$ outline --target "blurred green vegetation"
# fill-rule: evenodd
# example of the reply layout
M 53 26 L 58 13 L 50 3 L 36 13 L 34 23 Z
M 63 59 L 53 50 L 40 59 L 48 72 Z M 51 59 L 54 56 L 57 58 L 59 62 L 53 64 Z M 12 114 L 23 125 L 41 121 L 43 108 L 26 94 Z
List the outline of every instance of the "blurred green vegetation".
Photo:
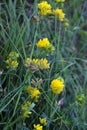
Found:
M 87 16 L 87 4 L 86 0 L 75 0 L 71 1 L 69 0 L 65 0 L 65 2 L 62 6 L 58 4 L 58 6 L 62 7 L 64 11 L 69 22 L 69 27 L 64 29 L 64 27 L 58 23 L 52 20 L 52 16 L 49 16 L 49 21 L 47 17 L 40 19 L 37 15 L 38 10 L 36 5 L 42 0 L 36 0 L 32 1 L 26 0 L 2 0 L 0 3 L 0 100 L 0 130 L 33 130 L 33 123 L 38 123 L 38 116 L 47 117 L 48 123 L 44 130 L 86 130 L 87 128 L 87 69 L 87 20 L 86 22 Z M 41 71 L 39 73 L 35 72 L 32 76 L 30 74 L 30 80 L 27 77 L 27 73 L 26 69 L 24 65 L 25 59 L 28 57 L 41 58 L 41 52 L 36 49 L 35 44 L 38 40 L 43 37 L 48 37 L 53 44 L 57 49 L 53 55 L 46 56 L 51 64 L 50 70 L 45 72 Z M 37 80 L 36 76 L 37 77 L 44 79 L 43 84 L 43 90 L 42 88 L 43 93 L 41 98 L 39 102 L 35 106 L 34 111 L 30 117 L 24 120 L 18 121 L 16 123 L 16 119 L 20 116 L 21 110 L 21 106 L 29 97 L 25 96 L 23 92 L 23 87 L 29 83 L 31 79 Z M 51 80 L 59 76 L 63 77 L 65 80 L 65 87 L 64 92 L 57 96 L 54 96 L 51 92 L 49 97 L 46 91 L 50 91 L 49 86 Z M 6 60 L 8 55 L 11 51 L 15 51 L 20 55 L 19 62 L 19 67 L 14 71 L 6 69 Z M 47 0 L 54 8 L 55 5 L 53 0 Z M 82 93 L 85 96 L 82 99 Z M 60 28 L 60 33 L 58 32 Z M 59 41 L 59 46 L 57 45 Z

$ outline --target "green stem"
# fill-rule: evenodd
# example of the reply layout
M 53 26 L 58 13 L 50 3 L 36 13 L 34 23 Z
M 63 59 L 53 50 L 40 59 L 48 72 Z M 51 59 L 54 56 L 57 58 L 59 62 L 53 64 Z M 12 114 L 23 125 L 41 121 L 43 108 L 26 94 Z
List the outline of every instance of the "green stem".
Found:
M 17 122 L 23 118 L 20 116 L 18 117 L 20 118 L 18 118 L 14 121 L 6 126 L 3 130 L 7 130 L 8 128 L 12 126 Z
M 61 29 L 61 23 L 60 21 L 59 32 L 57 42 L 58 42 L 57 45 L 58 43 L 57 48 L 57 58 L 60 57 L 60 41 Z
M 34 51 L 35 43 L 37 35 L 38 35 L 37 32 L 38 25 L 39 25 L 37 21 L 36 30 L 34 35 L 34 39 L 32 48 L 30 56 L 31 60 L 32 59 Z

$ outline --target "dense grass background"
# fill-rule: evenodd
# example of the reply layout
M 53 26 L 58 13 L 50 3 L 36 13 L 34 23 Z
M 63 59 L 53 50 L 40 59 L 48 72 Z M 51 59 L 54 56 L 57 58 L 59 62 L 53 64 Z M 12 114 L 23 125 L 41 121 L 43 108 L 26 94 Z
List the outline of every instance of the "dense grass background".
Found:
M 72 1 L 66 0 L 62 7 L 69 21 L 69 27 L 64 29 L 64 27 L 50 16 L 49 19 L 47 17 L 40 19 L 37 15 L 38 10 L 37 8 L 37 4 L 40 0 L 31 1 L 23 0 L 14 0 L 14 2 L 11 0 L 7 1 L 3 0 L 0 3 L 0 73 L 0 130 L 33 130 L 33 124 L 38 123 L 38 117 L 42 115 L 42 116 L 47 118 L 48 123 L 44 130 L 87 130 L 87 102 L 86 104 L 87 98 L 87 20 L 86 22 L 87 16 L 87 4 L 86 0 L 74 0 Z M 20 115 L 21 111 L 21 105 L 30 97 L 23 93 L 23 89 L 26 84 L 30 84 L 32 78 L 37 82 L 37 77 L 44 79 L 41 98 L 39 102 L 35 106 L 32 114 L 28 119 L 16 121 Z M 37 58 L 39 55 L 39 58 L 43 57 L 47 57 L 47 58 L 51 64 L 51 67 L 49 71 L 40 71 L 38 74 L 37 72 L 32 75 L 28 75 L 26 69 L 24 65 L 25 59 L 28 57 L 33 57 Z M 52 43 L 56 48 L 55 52 L 51 55 L 41 54 L 41 52 L 36 48 L 35 44 L 41 37 L 48 37 Z M 58 77 L 58 76 L 62 76 L 65 81 L 65 88 L 62 94 L 56 96 L 50 92 L 49 87 L 51 80 Z M 5 61 L 6 61 L 8 54 L 12 51 L 16 51 L 20 55 L 19 62 L 19 67 L 14 71 L 6 69 L 6 65 Z M 76 97 L 84 93 L 84 98 L 79 102 Z M 47 0 L 53 7 L 55 7 L 54 0 Z M 62 105 L 58 105 L 59 101 L 62 102 Z

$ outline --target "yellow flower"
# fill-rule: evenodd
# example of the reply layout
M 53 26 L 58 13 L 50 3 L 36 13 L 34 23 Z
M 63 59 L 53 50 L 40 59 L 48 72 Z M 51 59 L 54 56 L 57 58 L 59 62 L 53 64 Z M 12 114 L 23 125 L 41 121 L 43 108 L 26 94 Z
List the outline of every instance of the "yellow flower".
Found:
M 44 69 L 49 69 L 50 68 L 50 64 L 49 64 L 47 59 L 46 58 L 44 59 L 33 59 L 32 62 L 33 64 L 38 66 L 38 68 L 43 70 Z
M 39 14 L 42 15 L 46 15 L 51 13 L 51 8 L 52 8 L 50 4 L 49 5 L 47 1 L 42 1 L 42 2 L 38 4 Z
M 54 10 L 53 13 L 53 14 L 57 15 L 57 16 L 60 21 L 63 21 L 65 17 L 65 13 L 62 11 L 63 10 L 58 8 Z
M 31 63 L 31 59 L 29 58 L 28 57 L 25 61 L 25 64 L 30 64 Z
M 29 86 L 26 88 L 26 92 L 30 94 L 32 100 L 33 99 L 38 100 L 38 99 L 40 95 L 40 91 L 36 88 Z
M 12 68 L 17 68 L 18 66 L 18 62 L 16 61 L 12 61 L 11 64 L 12 64 Z
M 32 60 L 33 64 L 38 65 L 38 64 L 40 60 L 38 59 L 34 59 Z
M 47 59 L 46 58 L 44 59 L 42 58 L 38 63 L 39 68 L 43 70 L 44 69 L 49 69 L 50 68 L 50 64 L 49 64 Z
M 25 64 L 26 67 L 30 66 L 30 65 L 32 61 L 30 58 L 26 58 L 25 63 Z
M 11 59 L 9 57 L 6 61 L 7 64 L 11 63 Z
M 31 102 L 27 101 L 26 101 L 23 106 L 25 107 L 29 107 L 31 104 Z
M 25 67 L 26 67 L 30 70 L 34 72 L 38 70 L 39 69 L 38 66 L 37 61 L 38 63 L 38 59 L 34 59 L 32 60 L 31 58 L 27 58 L 25 61 Z
M 11 64 L 11 59 L 10 58 L 6 60 L 7 65 L 6 68 L 9 69 Z
M 27 101 L 22 105 L 22 109 L 21 116 L 24 118 L 30 117 L 29 116 L 32 112 L 29 110 L 29 106 L 32 104 L 28 101 Z
M 34 129 L 37 130 L 43 130 L 43 126 L 42 126 L 39 124 L 35 125 L 37 124 L 34 124 Z
M 47 122 L 46 118 L 39 118 L 41 124 L 45 126 L 46 126 Z
M 36 46 L 43 49 L 48 53 L 53 53 L 55 49 L 55 48 L 50 42 L 48 39 L 49 38 L 42 38 L 44 39 L 40 39 L 36 44 Z
M 48 49 L 50 47 L 50 43 L 48 39 L 49 38 L 45 38 L 41 39 L 36 43 L 37 47 L 42 48 Z
M 56 0 L 56 2 L 65 2 L 65 0 Z
M 19 54 L 15 52 L 10 52 L 6 61 L 7 65 L 6 68 L 13 68 L 14 69 L 18 67 L 18 64 L 17 59 L 19 56 Z
M 8 59 L 7 58 L 6 63 L 9 64 L 5 67 L 9 68 L 13 68 L 14 69 L 18 67 L 18 62 L 14 60 Z
M 31 68 L 29 69 L 33 70 L 37 69 L 35 70 L 42 69 L 42 70 L 45 69 L 49 69 L 50 68 L 50 64 L 49 64 L 47 59 L 46 58 L 44 59 L 33 59 L 27 58 L 25 62 L 25 66 Z
M 52 90 L 55 94 L 59 94 L 63 91 L 64 87 L 64 80 L 60 78 L 59 78 L 52 80 L 50 86 Z

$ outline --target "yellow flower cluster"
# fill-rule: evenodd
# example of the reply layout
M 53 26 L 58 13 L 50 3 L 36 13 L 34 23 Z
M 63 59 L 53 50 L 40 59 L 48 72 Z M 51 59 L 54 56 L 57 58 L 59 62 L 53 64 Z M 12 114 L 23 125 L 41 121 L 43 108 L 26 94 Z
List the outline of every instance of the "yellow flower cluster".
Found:
M 51 8 L 52 8 L 50 4 L 49 5 L 47 1 L 42 1 L 42 2 L 38 4 L 39 14 L 42 15 L 46 15 L 51 13 Z
M 43 126 L 42 126 L 39 124 L 35 125 L 37 124 L 34 124 L 34 130 L 43 130 Z
M 25 61 L 25 63 L 26 67 L 33 61 L 29 58 L 28 57 Z
M 55 94 L 59 94 L 63 91 L 64 87 L 64 80 L 63 79 L 59 77 L 59 78 L 52 80 L 50 86 L 52 90 Z
M 25 91 L 30 94 L 31 99 L 35 99 L 35 101 L 38 101 L 38 99 L 40 95 L 40 91 L 38 89 L 31 86 L 27 86 L 29 87 L 26 87 Z
M 46 51 L 52 53 L 55 49 L 55 48 L 50 42 L 48 39 L 49 38 L 43 38 L 39 40 L 36 44 L 37 47 L 45 49 Z
M 65 0 L 56 0 L 56 2 L 65 2 Z
M 37 47 L 43 48 L 47 48 L 46 49 L 50 47 L 50 43 L 48 39 L 49 38 L 44 38 L 42 39 L 41 39 L 36 43 Z
M 29 109 L 29 108 L 31 104 L 31 102 L 27 101 L 22 105 L 22 110 L 21 114 L 22 118 L 25 118 L 30 117 L 28 116 L 32 113 Z
M 43 126 L 46 126 L 47 125 L 47 121 L 46 118 L 39 118 L 40 124 L 35 125 L 37 124 L 35 124 L 33 125 L 35 130 L 43 130 Z
M 38 4 L 39 12 L 40 15 L 45 15 L 49 14 L 56 15 L 59 21 L 61 21 L 61 22 L 65 20 L 65 14 L 62 9 L 57 8 L 53 10 L 51 5 L 46 2 L 48 1 L 43 1 Z M 66 0 L 54 0 L 57 2 L 63 2 Z M 69 24 L 67 23 L 65 23 L 66 28 Z M 40 45 L 39 46 L 40 48 Z M 46 45 L 46 47 L 47 47 L 47 46 Z
M 43 70 L 44 69 L 49 69 L 50 68 L 50 64 L 49 64 L 47 59 L 46 58 L 42 59 L 44 58 L 40 59 L 33 59 L 27 58 L 25 61 L 25 66 L 31 68 L 33 70 L 34 69 L 38 70 L 39 69 Z
M 15 52 L 10 52 L 6 61 L 7 65 L 6 67 L 9 68 L 13 68 L 14 69 L 18 67 L 18 63 L 17 60 L 19 56 L 19 54 Z
M 33 63 L 38 65 L 38 68 L 42 70 L 45 69 L 49 69 L 50 68 L 50 64 L 49 64 L 47 59 L 46 58 L 42 59 L 44 58 L 40 59 L 41 60 L 37 59 L 33 59 Z
M 39 118 L 41 124 L 45 126 L 47 125 L 47 121 L 46 118 Z
M 65 14 L 62 9 L 60 9 L 58 8 L 54 10 L 53 13 L 54 14 L 57 16 L 60 21 L 63 21 L 65 17 Z

